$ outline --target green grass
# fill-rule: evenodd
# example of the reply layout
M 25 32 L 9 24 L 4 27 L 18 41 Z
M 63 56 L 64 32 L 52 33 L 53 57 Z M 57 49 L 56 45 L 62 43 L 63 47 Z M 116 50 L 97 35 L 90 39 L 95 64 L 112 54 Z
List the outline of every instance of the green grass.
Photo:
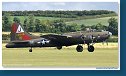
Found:
M 116 43 L 110 43 L 109 46 L 98 44 L 95 45 L 95 51 L 93 53 L 89 53 L 86 49 L 86 46 L 84 46 L 84 51 L 80 53 L 75 50 L 76 47 L 75 46 L 67 47 L 63 47 L 63 49 L 59 50 L 58 50 L 55 48 L 49 48 L 51 47 L 45 48 L 33 48 L 33 52 L 31 54 L 28 50 L 30 49 L 28 48 L 14 48 L 16 49 L 8 48 L 4 48 L 5 44 L 3 44 L 2 53 L 2 63 L 4 67 L 12 66 L 15 67 L 33 67 L 65 67 L 117 67 L 118 65 L 118 44 Z
M 85 19 L 72 21 L 66 22 L 67 24 L 71 24 L 75 23 L 81 25 L 81 24 L 85 24 L 87 26 L 95 25 L 99 23 L 104 24 L 102 25 L 108 26 L 108 20 L 112 17 L 104 17 L 102 18 L 89 19 Z M 119 18 L 116 16 L 112 16 L 117 19 Z
M 98 23 L 102 23 L 104 25 L 108 26 L 108 19 L 112 18 L 110 17 L 104 17 L 100 18 L 97 18 L 93 19 L 95 18 L 91 19 L 83 19 L 83 18 L 80 20 L 76 20 L 76 17 L 75 20 L 66 22 L 67 24 L 71 24 L 75 23 L 79 25 L 81 24 L 85 24 L 87 26 L 96 25 Z M 35 16 L 35 19 L 40 19 L 41 21 L 48 20 L 50 21 L 55 20 L 61 19 L 61 18 L 55 17 L 43 17 Z M 24 23 L 24 19 L 28 18 L 28 16 L 10 16 L 11 23 L 12 21 L 13 23 L 13 18 L 16 17 L 20 19 L 21 23 Z M 62 19 L 66 20 L 64 19 L 68 20 L 71 20 L 71 18 L 62 18 Z M 113 17 L 117 19 L 119 18 L 116 16 L 111 16 Z
M 60 19 L 62 18 L 52 17 L 42 17 L 36 16 L 33 18 L 38 19 L 42 20 L 40 21 L 49 20 L 49 21 L 56 20 Z M 14 17 L 15 17 L 19 18 L 21 23 L 23 24 L 25 19 L 29 17 L 27 16 L 10 16 L 10 21 L 13 22 Z M 61 19 L 65 19 L 67 18 L 63 18 Z

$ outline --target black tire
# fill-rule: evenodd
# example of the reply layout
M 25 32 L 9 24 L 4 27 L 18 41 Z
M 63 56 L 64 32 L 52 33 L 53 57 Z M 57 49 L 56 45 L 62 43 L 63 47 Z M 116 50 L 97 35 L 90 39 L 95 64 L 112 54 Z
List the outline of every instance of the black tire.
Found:
M 83 47 L 80 45 L 79 44 L 76 48 L 77 52 L 82 52 L 83 51 Z
M 29 49 L 29 52 L 32 52 L 32 49 Z
M 57 48 L 58 50 L 62 49 L 62 46 L 58 46 Z
M 93 45 L 89 45 L 88 48 L 89 53 L 90 52 L 94 52 L 94 46 Z

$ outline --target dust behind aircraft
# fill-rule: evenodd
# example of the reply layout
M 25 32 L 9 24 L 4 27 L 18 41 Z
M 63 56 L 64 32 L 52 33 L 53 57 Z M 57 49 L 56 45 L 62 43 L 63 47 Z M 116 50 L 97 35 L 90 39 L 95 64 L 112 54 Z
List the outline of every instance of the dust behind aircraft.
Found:
M 81 44 L 87 44 L 88 48 L 87 48 L 89 52 L 93 52 L 95 49 L 93 45 L 96 43 L 101 42 L 103 42 L 107 40 L 112 34 L 111 32 L 107 31 L 85 31 L 73 32 L 61 34 L 60 35 L 58 34 L 50 34 L 39 36 L 35 36 L 28 33 L 23 29 L 20 23 L 13 23 L 11 29 L 11 34 L 10 32 L 11 39 L 10 37 L 11 41 L 6 45 L 6 48 L 21 48 L 30 47 L 29 52 L 32 52 L 32 48 L 35 47 L 57 47 L 58 50 L 62 49 L 62 46 L 66 46 L 77 45 L 76 49 L 78 53 L 83 51 L 83 48 Z

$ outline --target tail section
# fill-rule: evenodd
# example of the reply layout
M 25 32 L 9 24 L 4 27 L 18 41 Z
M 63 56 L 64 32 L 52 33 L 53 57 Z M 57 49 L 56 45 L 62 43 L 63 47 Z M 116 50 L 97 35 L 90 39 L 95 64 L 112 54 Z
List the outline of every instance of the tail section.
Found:
M 34 36 L 29 34 L 22 28 L 21 24 L 17 23 L 13 23 L 11 27 L 11 35 L 10 33 L 11 37 L 11 41 L 18 41 L 21 40 L 19 41 L 29 40 L 37 38 L 37 36 Z

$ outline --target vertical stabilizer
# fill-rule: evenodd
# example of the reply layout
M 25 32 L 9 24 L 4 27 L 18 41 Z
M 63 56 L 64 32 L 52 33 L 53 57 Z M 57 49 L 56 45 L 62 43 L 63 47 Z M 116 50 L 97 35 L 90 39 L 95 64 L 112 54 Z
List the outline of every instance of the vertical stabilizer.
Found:
M 29 40 L 37 38 L 37 36 L 34 36 L 29 34 L 22 28 L 21 24 L 17 23 L 13 23 L 11 27 L 11 32 L 10 37 L 11 35 L 11 41 L 17 41 L 21 40 L 21 41 L 25 40 Z

